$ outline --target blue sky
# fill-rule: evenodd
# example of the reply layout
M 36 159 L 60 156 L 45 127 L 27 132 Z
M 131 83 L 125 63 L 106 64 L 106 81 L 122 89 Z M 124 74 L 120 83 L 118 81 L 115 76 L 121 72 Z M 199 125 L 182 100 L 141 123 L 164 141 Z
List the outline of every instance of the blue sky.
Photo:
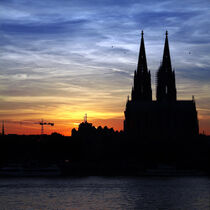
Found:
M 58 124 L 67 123 L 71 127 L 82 119 L 84 113 L 88 112 L 89 120 L 119 119 L 119 123 L 122 122 L 126 98 L 130 93 L 133 80 L 133 73 L 136 68 L 140 39 L 141 30 L 144 30 L 148 67 L 152 72 L 153 98 L 155 100 L 155 75 L 162 58 L 165 30 L 169 30 L 169 42 L 173 67 L 175 68 L 178 94 L 178 99 L 191 99 L 195 94 L 201 126 L 209 133 L 210 121 L 210 32 L 210 2 L 206 0 L 196 1 L 191 0 L 175 1 L 133 1 L 115 1 L 107 0 L 101 1 L 59 0 L 1 0 L 0 9 L 0 119 L 13 120 L 34 120 L 42 118 L 57 120 Z

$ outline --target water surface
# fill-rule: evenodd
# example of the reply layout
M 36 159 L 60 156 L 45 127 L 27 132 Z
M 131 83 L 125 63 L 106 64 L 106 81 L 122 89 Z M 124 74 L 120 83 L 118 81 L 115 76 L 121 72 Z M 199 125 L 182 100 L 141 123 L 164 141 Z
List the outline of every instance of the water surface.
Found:
M 73 209 L 77 210 L 100 209 L 155 209 L 182 209 L 187 210 L 200 209 L 210 209 L 210 179 L 206 177 L 194 177 L 172 178 L 150 178 L 118 177 L 85 177 L 83 178 L 58 178 L 54 179 L 38 178 L 20 178 L 0 179 L 0 209 Z

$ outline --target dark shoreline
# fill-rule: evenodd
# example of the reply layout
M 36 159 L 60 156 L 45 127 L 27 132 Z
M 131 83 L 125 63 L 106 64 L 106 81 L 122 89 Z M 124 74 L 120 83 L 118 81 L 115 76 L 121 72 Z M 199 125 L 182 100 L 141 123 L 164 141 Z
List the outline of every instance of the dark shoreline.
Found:
M 173 140 L 169 139 L 163 140 L 143 140 L 129 137 L 122 133 L 107 130 L 105 133 L 97 133 L 94 135 L 88 130 L 83 133 L 79 133 L 75 136 L 71 137 L 65 137 L 61 135 L 25 136 L 17 135 L 6 135 L 0 137 L 0 176 L 24 176 L 43 176 L 47 177 L 56 176 L 103 176 L 144 176 L 148 177 L 153 176 L 197 176 L 201 175 L 210 176 L 210 136 L 201 135 L 194 139 L 183 139 Z

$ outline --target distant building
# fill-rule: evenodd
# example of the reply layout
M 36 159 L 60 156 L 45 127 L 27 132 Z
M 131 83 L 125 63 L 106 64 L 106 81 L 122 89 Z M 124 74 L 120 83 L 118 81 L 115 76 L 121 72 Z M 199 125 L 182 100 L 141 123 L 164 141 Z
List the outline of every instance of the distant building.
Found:
M 190 100 L 177 100 L 177 96 L 175 80 L 175 73 L 172 69 L 168 40 L 168 32 L 166 31 L 165 43 L 162 62 L 157 72 L 156 101 L 152 100 L 151 78 L 150 73 L 147 67 L 147 63 L 144 42 L 143 32 L 142 30 L 141 38 L 141 42 L 138 61 L 137 69 L 134 73 L 134 82 L 131 95 L 131 100 L 128 99 L 125 110 L 124 131 L 129 135 L 144 139 L 167 139 L 188 138 L 196 136 L 199 133 L 196 106 L 194 99 Z

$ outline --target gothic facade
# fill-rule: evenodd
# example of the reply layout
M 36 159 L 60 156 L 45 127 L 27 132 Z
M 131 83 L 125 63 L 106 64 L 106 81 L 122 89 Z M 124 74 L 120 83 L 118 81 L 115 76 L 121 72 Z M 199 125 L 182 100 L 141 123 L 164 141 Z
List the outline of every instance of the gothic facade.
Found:
M 146 55 L 144 41 L 143 30 L 142 32 L 137 69 L 134 73 L 134 82 L 131 94 L 131 100 L 128 99 L 126 104 L 124 126 L 124 131 L 129 135 L 144 139 L 170 139 L 185 138 L 197 136 L 199 131 L 196 107 L 194 99 L 190 100 L 177 100 L 177 95 L 175 79 L 175 73 L 172 68 L 168 40 L 168 32 L 166 31 L 165 43 L 162 61 L 158 70 L 157 74 L 156 97 L 155 102 L 152 99 L 151 77 L 150 72 L 147 67 Z

